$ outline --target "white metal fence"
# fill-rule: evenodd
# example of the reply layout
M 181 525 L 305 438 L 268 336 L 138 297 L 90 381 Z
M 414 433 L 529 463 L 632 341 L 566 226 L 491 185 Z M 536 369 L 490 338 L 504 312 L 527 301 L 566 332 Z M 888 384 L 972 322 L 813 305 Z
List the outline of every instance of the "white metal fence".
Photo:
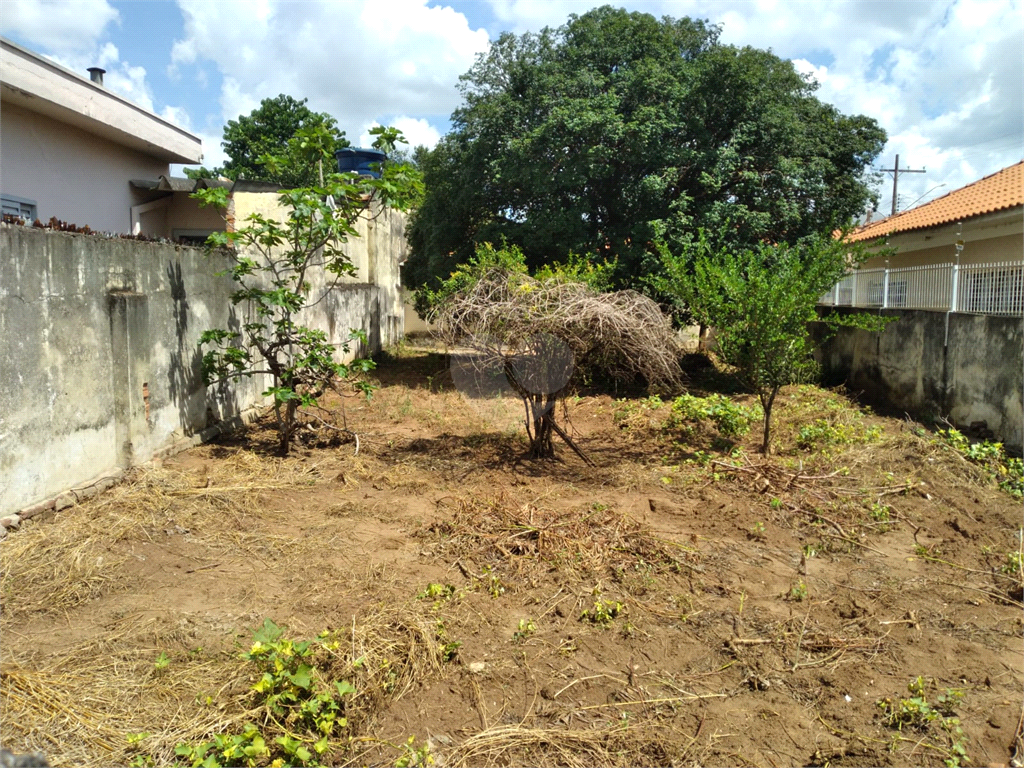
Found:
M 873 308 L 900 308 L 1000 315 L 1024 315 L 1024 260 L 1018 261 L 960 265 L 951 263 L 889 269 L 884 268 L 854 270 L 819 300 L 820 305 Z

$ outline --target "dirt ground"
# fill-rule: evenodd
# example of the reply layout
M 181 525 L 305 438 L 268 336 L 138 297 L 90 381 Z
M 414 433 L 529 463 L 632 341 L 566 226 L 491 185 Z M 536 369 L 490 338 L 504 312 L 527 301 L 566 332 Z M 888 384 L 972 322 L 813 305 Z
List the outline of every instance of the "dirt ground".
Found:
M 267 617 L 294 639 L 326 638 L 320 675 L 351 681 L 356 690 L 344 704 L 348 722 L 320 758 L 326 764 L 443 765 L 1005 765 L 1022 756 L 1022 599 L 1019 563 L 1022 505 L 917 424 L 866 414 L 840 394 L 807 387 L 785 389 L 777 409 L 777 453 L 767 463 L 757 451 L 759 427 L 731 441 L 708 425 L 665 425 L 671 409 L 654 401 L 590 393 L 567 402 L 572 432 L 595 466 L 587 466 L 562 444 L 554 463 L 525 459 L 520 403 L 510 398 L 468 398 L 453 389 L 443 354 L 407 347 L 382 361 L 372 401 L 347 400 L 348 426 L 360 436 L 359 450 L 326 429 L 308 432 L 289 458 L 275 457 L 272 418 L 135 474 L 129 483 L 45 521 L 30 521 L 0 544 L 2 598 L 1 742 L 15 752 L 42 751 L 54 765 L 172 765 L 175 748 L 255 724 L 272 736 L 281 732 L 249 691 L 259 674 L 240 656 Z M 798 445 L 798 430 L 820 418 L 840 427 L 838 444 Z M 713 370 L 694 368 L 690 386 L 698 395 L 721 383 Z

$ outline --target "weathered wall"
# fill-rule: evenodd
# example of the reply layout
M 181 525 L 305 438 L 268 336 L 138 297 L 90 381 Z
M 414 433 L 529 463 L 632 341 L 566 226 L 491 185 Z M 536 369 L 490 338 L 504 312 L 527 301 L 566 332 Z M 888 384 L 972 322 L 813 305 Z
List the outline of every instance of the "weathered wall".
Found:
M 911 310 L 884 310 L 880 314 L 898 318 L 879 335 L 845 327 L 821 346 L 824 381 L 831 384 L 844 383 L 870 401 L 926 417 L 944 416 L 957 425 L 967 427 L 982 420 L 997 438 L 1016 451 L 1024 444 L 1024 358 L 1024 329 L 1021 318 Z M 824 327 L 816 324 L 814 331 L 820 340 Z M 839 308 L 840 313 L 864 311 Z
M 404 309 L 402 305 L 399 265 L 407 258 L 407 244 L 405 232 L 406 214 L 389 209 L 382 210 L 376 203 L 372 209 L 357 219 L 354 226 L 358 236 L 350 238 L 344 246 L 345 253 L 355 268 L 355 275 L 337 278 L 342 285 L 372 284 L 381 290 L 377 311 L 382 319 L 379 326 L 364 327 L 375 350 L 398 342 L 404 335 Z M 246 217 L 254 213 L 281 221 L 286 219 L 288 212 L 279 204 L 279 194 L 264 192 L 234 192 L 231 197 L 226 215 L 229 227 L 238 228 L 245 226 Z M 312 295 L 323 291 L 326 285 L 325 275 L 311 277 Z M 307 322 L 312 327 L 322 327 L 332 334 L 343 334 L 347 328 L 339 324 L 337 328 L 318 325 L 319 321 L 315 317 Z
M 214 275 L 227 267 L 227 258 L 195 248 L 45 231 L 0 225 L 0 514 L 16 511 L 112 469 L 145 462 L 159 449 L 263 401 L 264 381 L 247 380 L 211 391 L 202 384 L 198 338 L 203 331 L 213 327 L 238 328 L 247 321 L 243 305 L 232 307 L 229 297 L 235 286 L 229 278 Z M 362 328 L 368 335 L 371 353 L 401 337 L 402 314 L 396 285 L 352 282 L 336 287 L 302 320 L 329 333 L 332 343 L 346 339 L 350 328 Z M 401 216 L 396 214 L 397 227 L 379 227 L 360 246 L 374 250 L 378 273 L 386 278 L 397 269 Z M 314 286 L 326 285 L 321 275 Z

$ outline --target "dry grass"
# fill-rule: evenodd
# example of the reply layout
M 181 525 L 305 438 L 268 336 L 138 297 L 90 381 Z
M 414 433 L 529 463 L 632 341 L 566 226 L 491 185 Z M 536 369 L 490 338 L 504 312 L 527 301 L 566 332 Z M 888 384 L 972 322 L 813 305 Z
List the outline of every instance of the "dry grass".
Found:
M 624 727 L 620 724 L 585 730 L 558 728 L 530 728 L 517 725 L 495 727 L 470 736 L 452 751 L 442 756 L 445 763 L 454 766 L 505 766 L 510 765 L 565 766 L 569 768 L 584 768 L 590 766 L 643 766 L 699 764 L 693 757 L 686 761 L 688 750 L 698 739 L 687 739 L 654 722 Z
M 154 666 L 157 650 L 139 638 L 112 633 L 99 642 L 82 645 L 57 658 L 7 650 L 0 686 L 6 741 L 17 736 L 21 751 L 35 750 L 46 754 L 53 765 L 107 766 L 128 764 L 138 748 L 160 758 L 161 764 L 172 763 L 175 744 L 199 739 L 208 733 L 230 729 L 255 716 L 239 703 L 203 706 L 202 699 L 230 687 L 243 688 L 248 674 L 227 654 L 204 659 L 176 659 L 160 671 Z M 129 745 L 128 735 L 151 732 L 136 748 Z
M 616 566 L 631 565 L 641 560 L 649 564 L 672 568 L 697 559 L 696 550 L 660 539 L 631 517 L 600 505 L 581 510 L 560 511 L 512 502 L 504 493 L 488 499 L 455 499 L 450 501 L 451 513 L 444 521 L 434 523 L 417 534 L 436 541 L 434 553 L 446 561 L 459 560 L 493 563 L 515 559 L 533 562 L 538 569 L 548 569 L 551 564 L 576 576 L 607 570 Z
M 290 540 L 257 532 L 261 493 L 305 486 L 319 478 L 318 466 L 277 459 L 246 451 L 222 451 L 223 455 L 191 474 L 159 469 L 137 471 L 131 479 L 101 497 L 61 512 L 61 525 L 30 525 L 8 540 L 0 551 L 0 591 L 4 600 L 3 622 L 5 626 L 29 613 L 58 613 L 107 593 L 126 589 L 131 586 L 121 567 L 127 558 L 119 544 L 130 542 L 152 542 L 163 537 L 165 529 L 202 527 L 202 541 L 212 552 L 250 554 L 259 557 L 293 545 Z

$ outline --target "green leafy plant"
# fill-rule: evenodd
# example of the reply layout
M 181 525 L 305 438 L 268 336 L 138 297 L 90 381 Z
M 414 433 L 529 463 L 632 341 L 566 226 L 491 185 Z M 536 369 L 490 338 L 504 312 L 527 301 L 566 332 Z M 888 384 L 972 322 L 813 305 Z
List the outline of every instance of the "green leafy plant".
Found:
M 819 418 L 809 425 L 802 426 L 799 430 L 797 444 L 801 449 L 810 450 L 828 446 L 842 445 L 875 441 L 881 437 L 882 431 L 880 426 L 867 426 L 857 421 L 853 423 L 834 423 L 825 418 Z
M 296 426 L 297 409 L 314 406 L 326 391 L 345 381 L 369 396 L 372 387 L 358 376 L 373 369 L 373 361 L 361 358 L 345 363 L 338 361 L 339 354 L 347 355 L 354 344 L 366 345 L 365 333 L 353 329 L 348 336 L 333 342 L 324 331 L 301 324 L 303 310 L 323 300 L 343 276 L 355 274 L 355 268 L 345 250 L 346 243 L 358 234 L 356 219 L 387 207 L 406 208 L 416 182 L 409 174 L 377 179 L 350 174 L 322 174 L 322 167 L 336 140 L 324 125 L 302 128 L 290 142 L 287 156 L 261 158 L 266 166 L 320 165 L 319 184 L 280 191 L 279 203 L 286 212 L 285 222 L 260 213 L 252 213 L 232 231 L 214 232 L 207 245 L 226 254 L 232 264 L 227 273 L 237 285 L 230 301 L 247 306 L 246 319 L 239 330 L 209 329 L 200 335 L 203 377 L 207 385 L 258 375 L 271 375 L 274 383 L 262 394 L 274 397 L 279 416 L 280 450 L 287 454 Z M 192 194 L 203 205 L 227 208 L 228 190 L 215 186 Z M 375 147 L 382 148 L 403 140 L 396 129 L 374 128 Z M 326 285 L 313 289 L 316 274 L 326 277 Z
M 1019 550 L 1015 550 L 1006 553 L 1005 561 L 1000 569 L 1002 573 L 1020 576 L 1024 576 L 1024 554 Z
M 671 415 L 666 424 L 667 429 L 677 428 L 708 421 L 714 424 L 720 434 L 727 437 L 739 437 L 749 432 L 751 422 L 761 416 L 757 409 L 743 406 L 718 393 L 703 398 L 685 394 L 672 401 Z
M 161 671 L 165 669 L 170 665 L 171 661 L 170 657 L 165 652 L 161 652 L 158 656 L 154 663 L 154 667 L 156 671 Z
M 256 704 L 265 708 L 267 722 L 284 733 L 271 741 L 258 726 L 249 723 L 240 734 L 220 733 L 197 745 L 178 744 L 175 753 L 192 767 L 215 768 L 219 766 L 256 766 L 275 756 L 277 765 L 312 765 L 329 749 L 331 737 L 347 726 L 343 701 L 357 692 L 348 681 L 325 682 L 313 664 L 317 649 L 335 650 L 337 646 L 326 633 L 312 641 L 296 641 L 283 637 L 283 629 L 268 618 L 255 633 L 251 648 L 240 657 L 255 666 L 260 675 L 251 689 Z
M 402 753 L 395 763 L 395 768 L 422 768 L 426 766 L 434 765 L 435 761 L 430 750 L 429 743 L 425 743 L 417 748 L 415 736 L 411 736 L 402 747 Z
M 536 630 L 536 624 L 532 619 L 521 619 L 518 624 L 518 628 L 513 635 L 513 643 L 521 643 L 526 641 L 529 637 L 533 635 Z
M 759 539 L 765 538 L 765 524 L 761 521 L 757 521 L 750 527 L 749 534 L 752 538 Z
M 152 768 L 155 764 L 155 760 L 152 755 L 141 752 L 135 755 L 129 763 L 130 768 Z M 148 738 L 153 734 L 146 732 L 130 733 L 125 736 L 126 742 L 129 746 L 137 748 L 139 744 Z
M 448 584 L 434 583 L 428 583 L 427 587 L 421 592 L 416 595 L 417 599 L 427 599 L 434 600 L 439 602 L 451 599 L 455 594 L 455 590 L 454 586 Z
M 599 625 L 608 625 L 618 617 L 625 611 L 625 606 L 622 602 L 608 601 L 599 598 L 594 603 L 592 608 L 582 612 L 580 616 L 580 620 Z
M 500 577 L 493 570 L 491 566 L 484 566 L 482 575 L 485 581 L 485 586 L 492 598 L 496 599 L 505 593 L 506 589 Z
M 939 440 L 959 453 L 967 459 L 983 468 L 990 477 L 995 480 L 1000 488 L 1016 498 L 1024 498 L 1024 461 L 1020 458 L 1007 456 L 1003 444 L 986 440 L 974 442 L 957 429 L 950 427 L 936 433 Z
M 958 768 L 970 761 L 965 748 L 968 740 L 961 727 L 955 710 L 962 701 L 964 693 L 957 689 L 947 689 L 932 701 L 926 697 L 927 689 L 934 686 L 934 682 L 919 676 L 908 684 L 909 697 L 881 699 L 875 703 L 881 711 L 883 724 L 898 731 L 913 730 L 926 735 L 942 736 L 944 743 L 940 748 L 946 753 L 945 764 L 949 768 Z
M 883 505 L 876 501 L 871 504 L 870 515 L 873 521 L 885 523 L 891 520 L 891 506 Z
M 790 590 L 787 596 L 790 601 L 800 602 L 807 599 L 808 595 L 808 589 L 806 584 L 800 579 Z
M 454 641 L 449 638 L 444 621 L 438 620 L 435 626 L 435 634 L 437 639 L 440 644 L 442 662 L 448 663 L 453 661 L 458 657 L 458 653 L 463 644 L 461 641 Z
M 180 743 L 175 749 L 175 754 L 193 768 L 217 768 L 231 766 L 257 766 L 271 756 L 271 752 L 257 726 L 251 723 L 244 726 L 242 734 L 216 734 L 209 740 L 195 746 Z

